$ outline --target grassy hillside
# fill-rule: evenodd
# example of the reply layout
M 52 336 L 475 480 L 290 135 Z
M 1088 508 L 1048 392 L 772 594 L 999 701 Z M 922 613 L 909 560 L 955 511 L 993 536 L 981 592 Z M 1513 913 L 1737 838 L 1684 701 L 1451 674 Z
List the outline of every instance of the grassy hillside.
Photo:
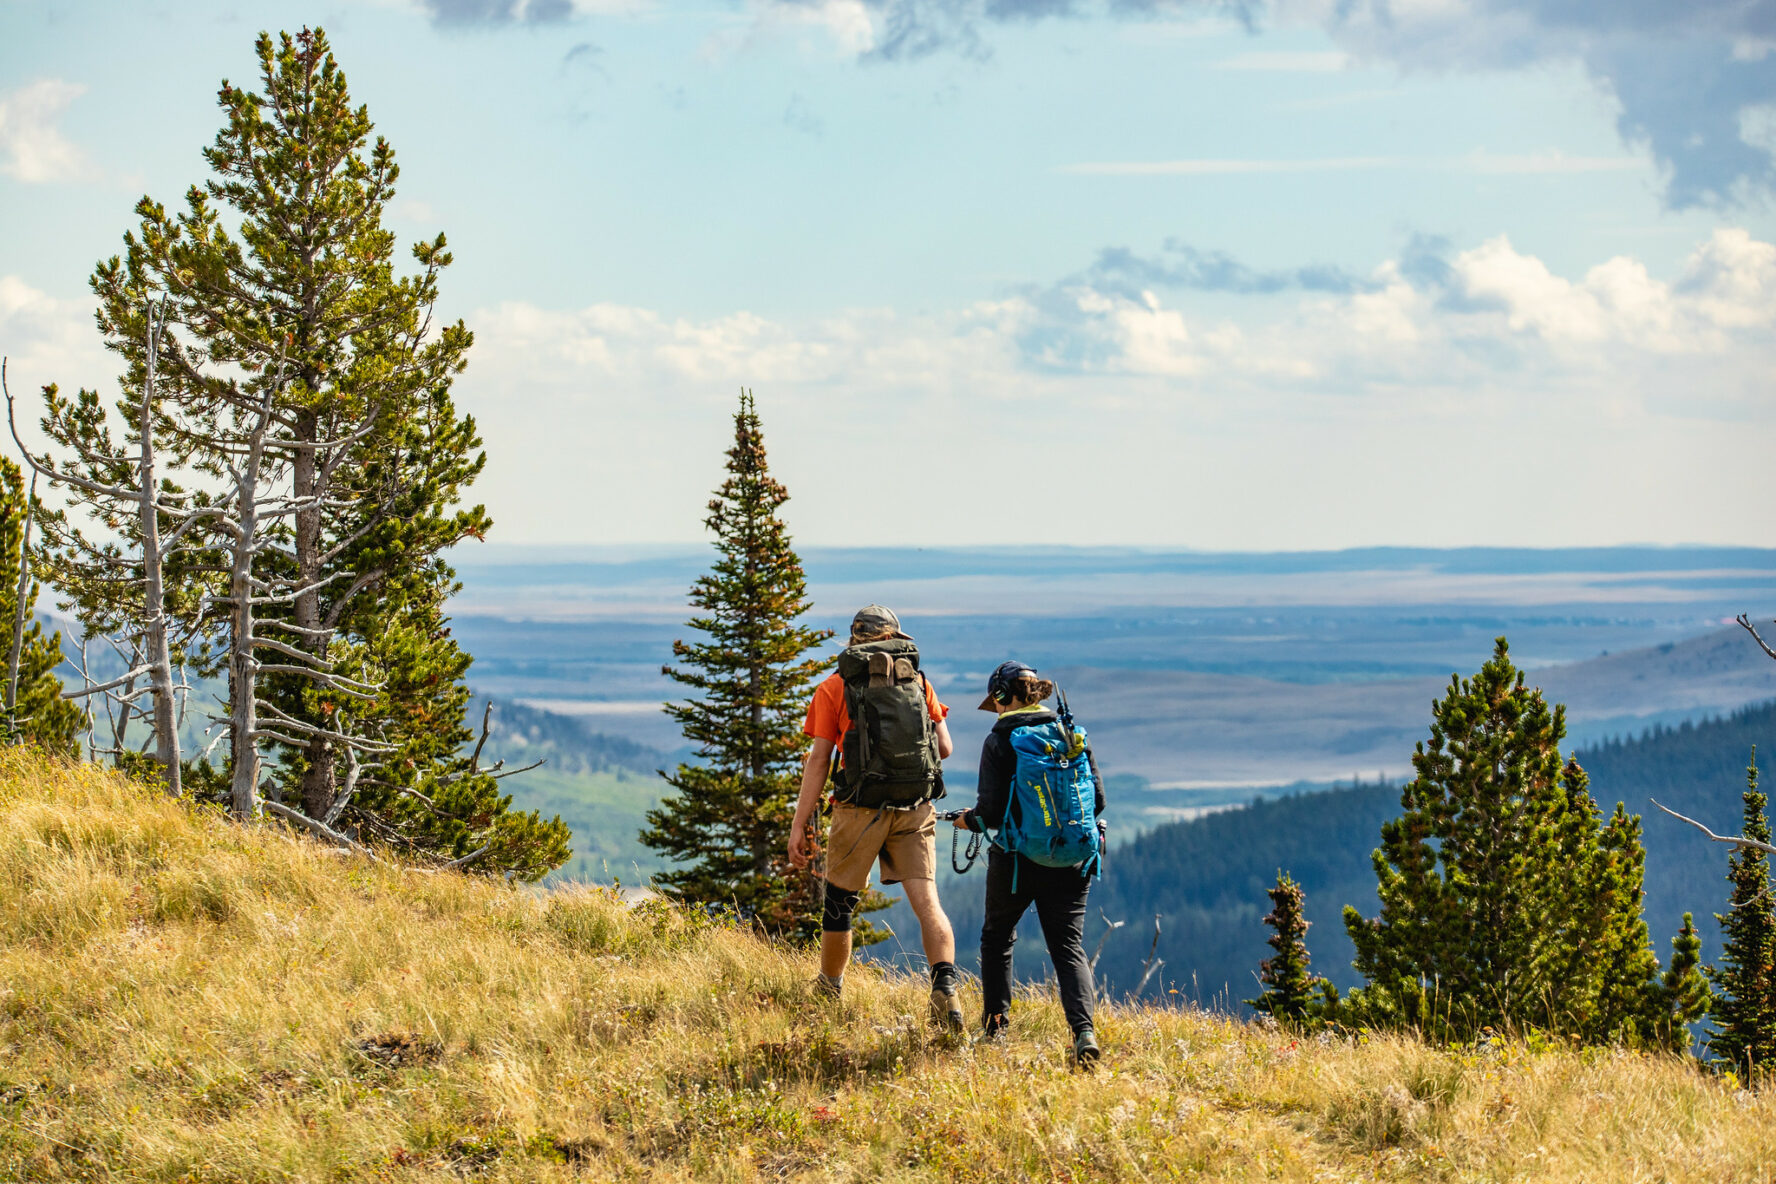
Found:
M 249 829 L 181 806 L 91 767 L 62 767 L 10 750 L 0 764 L 0 1180 L 162 1181 L 879 1180 L 1766 1180 L 1776 1152 L 1776 1095 L 1749 1096 L 1670 1057 L 1507 1047 L 1485 1055 L 1394 1039 L 1312 1042 L 1189 1009 L 1108 1008 L 1100 1020 L 1107 1061 L 1094 1078 L 1065 1069 L 1059 1008 L 1038 994 L 1020 1003 L 1011 1040 L 998 1047 L 943 1043 L 926 1034 L 922 982 L 857 972 L 841 1008 L 812 999 L 810 958 L 657 905 L 629 911 L 601 891 L 520 892 L 486 881 L 365 862 L 272 828 Z

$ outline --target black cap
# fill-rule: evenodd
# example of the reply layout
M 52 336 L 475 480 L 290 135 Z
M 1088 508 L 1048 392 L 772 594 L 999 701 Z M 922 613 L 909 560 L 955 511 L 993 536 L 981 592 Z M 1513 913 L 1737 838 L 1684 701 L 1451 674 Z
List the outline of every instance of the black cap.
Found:
M 1012 685 L 1021 679 L 1037 677 L 1037 670 L 1017 660 L 1008 660 L 995 669 L 989 678 L 987 696 L 979 705 L 980 710 L 998 712 L 1005 702 L 998 697 L 1002 694 L 1010 698 Z

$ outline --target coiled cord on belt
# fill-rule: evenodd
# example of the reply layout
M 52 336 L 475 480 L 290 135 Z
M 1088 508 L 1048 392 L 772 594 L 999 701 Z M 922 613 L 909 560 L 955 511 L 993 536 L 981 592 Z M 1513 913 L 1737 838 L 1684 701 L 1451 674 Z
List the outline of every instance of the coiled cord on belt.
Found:
M 972 830 L 965 850 L 960 848 L 961 828 L 952 828 L 952 868 L 958 874 L 966 874 L 978 859 L 984 837 L 982 832 Z M 965 814 L 966 810 L 939 812 L 938 817 L 945 821 L 953 821 Z M 966 861 L 962 862 L 959 858 L 959 851 Z

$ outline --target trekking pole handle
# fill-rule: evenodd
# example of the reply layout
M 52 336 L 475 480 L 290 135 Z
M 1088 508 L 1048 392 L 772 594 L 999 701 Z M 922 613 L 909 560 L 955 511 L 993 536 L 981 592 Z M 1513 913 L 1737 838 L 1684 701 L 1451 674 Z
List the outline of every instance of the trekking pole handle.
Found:
M 958 819 L 968 812 L 967 809 L 956 809 L 958 810 L 942 811 L 936 813 L 936 819 L 943 821 L 954 821 Z

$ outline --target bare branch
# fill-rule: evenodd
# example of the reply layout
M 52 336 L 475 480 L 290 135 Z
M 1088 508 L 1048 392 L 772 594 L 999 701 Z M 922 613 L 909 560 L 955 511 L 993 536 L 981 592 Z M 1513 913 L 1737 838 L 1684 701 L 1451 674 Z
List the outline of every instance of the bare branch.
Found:
M 364 751 L 379 752 L 392 752 L 397 750 L 397 746 L 316 727 L 290 716 L 274 705 L 263 700 L 256 700 L 255 706 L 264 710 L 275 726 L 330 739 L 337 739 L 342 743 Z
M 337 630 L 330 628 L 307 628 L 280 620 L 272 619 L 266 619 L 255 622 L 259 627 L 274 627 L 309 636 L 325 638 L 330 638 Z
M 129 683 L 149 672 L 149 667 L 143 666 L 131 670 L 128 674 L 103 684 L 93 685 L 77 691 L 64 691 L 62 697 L 66 699 L 76 699 L 111 690 L 115 688 Z
M 442 871 L 457 869 L 463 867 L 485 855 L 494 848 L 491 842 L 464 856 L 441 865 L 435 870 Z
M 1739 836 L 1726 836 L 1718 835 L 1700 822 L 1670 809 L 1653 799 L 1649 799 L 1658 808 L 1669 815 L 1698 829 L 1712 841 L 1728 844 L 1741 849 L 1753 849 L 1776 855 L 1776 846 L 1771 844 Z
M 275 802 L 266 800 L 261 802 L 263 809 L 289 821 L 302 826 L 316 834 L 351 850 L 377 863 L 384 862 L 368 848 L 323 823 Z
M 255 636 L 249 639 L 249 646 L 254 649 L 270 649 L 300 660 L 312 663 L 322 671 L 330 671 L 333 663 L 297 648 L 272 639 Z M 256 622 L 257 625 L 265 622 Z
M 1748 615 L 1743 613 L 1736 618 L 1739 624 L 1748 631 L 1768 657 L 1776 660 L 1776 650 L 1762 638 L 1750 621 Z
M 254 663 L 255 672 L 287 673 L 305 676 L 317 684 L 352 698 L 368 701 L 374 699 L 378 687 L 324 671 L 305 666 L 277 663 Z
M 494 701 L 490 700 L 485 704 L 483 719 L 481 726 L 479 739 L 473 751 L 469 765 L 470 774 L 479 769 L 479 760 L 490 733 L 490 721 Z
M 497 780 L 513 776 L 542 766 L 546 763 L 546 759 L 539 759 L 531 764 L 517 768 L 490 774 Z
M 1151 979 L 1164 965 L 1164 960 L 1157 957 L 1157 947 L 1160 936 L 1160 917 L 1157 913 L 1154 918 L 1154 932 L 1150 953 L 1143 967 L 1143 973 L 1129 998 L 1137 998 Z
M 256 728 L 247 733 L 251 740 L 268 739 L 294 747 L 300 748 L 305 746 L 306 741 L 295 739 L 265 728 Z

